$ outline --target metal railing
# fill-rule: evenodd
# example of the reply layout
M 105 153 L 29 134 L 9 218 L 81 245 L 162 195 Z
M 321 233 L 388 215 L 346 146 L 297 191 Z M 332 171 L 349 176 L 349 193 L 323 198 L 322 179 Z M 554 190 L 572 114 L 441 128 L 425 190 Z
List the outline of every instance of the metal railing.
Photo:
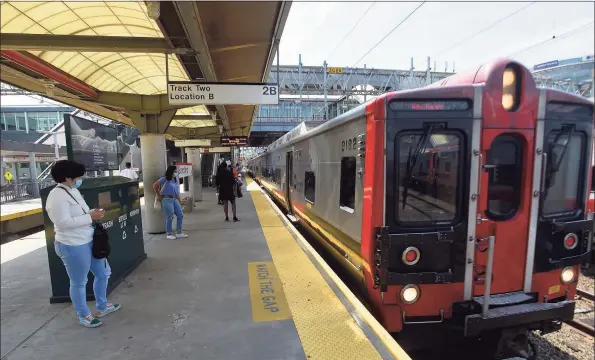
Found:
M 30 199 L 38 198 L 40 196 L 36 196 L 37 191 L 36 186 L 40 190 L 47 187 L 51 186 L 55 184 L 52 179 L 45 179 L 38 181 L 29 181 L 16 183 L 14 182 L 8 184 L 2 187 L 0 193 L 0 204 Z

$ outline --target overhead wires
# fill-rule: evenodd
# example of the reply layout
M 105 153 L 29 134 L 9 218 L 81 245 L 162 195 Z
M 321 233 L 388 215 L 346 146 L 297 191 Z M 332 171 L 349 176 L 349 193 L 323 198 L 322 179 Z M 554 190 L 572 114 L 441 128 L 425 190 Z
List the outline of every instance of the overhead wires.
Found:
M 554 35 L 553 37 L 544 40 L 525 48 L 516 51 L 506 56 L 510 57 L 517 54 L 525 52 L 536 47 L 544 44 L 553 40 L 557 40 L 566 37 L 575 33 L 588 27 L 594 23 L 594 21 L 590 21 L 590 22 L 583 25 L 577 28 L 572 29 L 565 32 L 557 36 Z
M 327 59 L 331 59 L 330 58 L 335 52 L 339 47 L 355 29 L 363 19 L 370 10 L 376 3 L 374 1 L 366 10 L 353 26 L 351 28 L 348 32 L 342 39 L 335 47 L 331 52 L 329 56 L 327 56 Z
M 434 58 L 451 50 L 470 40 L 476 36 L 494 27 L 504 21 L 523 11 L 538 2 L 532 2 L 521 8 L 513 12 L 508 15 L 497 20 L 493 23 L 479 31 L 464 39 L 452 46 L 442 50 L 432 56 Z

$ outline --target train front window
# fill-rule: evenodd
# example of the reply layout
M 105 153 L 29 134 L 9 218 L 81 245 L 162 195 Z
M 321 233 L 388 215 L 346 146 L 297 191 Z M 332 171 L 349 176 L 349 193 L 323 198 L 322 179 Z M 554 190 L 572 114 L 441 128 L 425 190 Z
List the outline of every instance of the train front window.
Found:
M 580 174 L 585 174 L 582 170 L 584 162 L 582 158 L 582 153 L 584 145 L 584 136 L 578 132 L 569 132 L 564 130 L 551 132 L 547 138 L 547 144 L 548 154 L 545 175 L 545 186 L 543 200 L 543 215 L 548 216 L 563 215 L 577 210 L 580 206 L 579 200 L 581 187 Z
M 456 220 L 458 212 L 458 192 L 460 175 L 461 139 L 459 135 L 453 132 L 429 132 L 427 128 L 425 131 L 414 131 L 403 132 L 396 137 L 395 156 L 398 162 L 396 169 L 396 195 L 395 210 L 396 222 L 404 225 L 429 222 L 436 223 L 452 223 Z

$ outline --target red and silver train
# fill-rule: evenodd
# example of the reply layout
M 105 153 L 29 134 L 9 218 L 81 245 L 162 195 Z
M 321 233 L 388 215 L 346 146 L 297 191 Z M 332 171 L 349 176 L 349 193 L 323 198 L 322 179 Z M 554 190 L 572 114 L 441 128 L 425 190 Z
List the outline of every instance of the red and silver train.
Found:
M 248 168 L 258 183 L 297 221 L 334 255 L 363 288 L 379 319 L 389 332 L 400 332 L 421 324 L 441 323 L 460 329 L 466 337 L 501 330 L 524 332 L 537 329 L 547 332 L 558 330 L 561 321 L 572 320 L 575 304 L 574 299 L 580 265 L 590 261 L 592 254 L 593 209 L 588 206 L 591 188 L 594 126 L 594 105 L 590 100 L 560 91 L 537 88 L 531 73 L 518 62 L 501 59 L 420 89 L 387 93 L 313 129 L 297 128 L 272 144 L 264 154 L 247 162 Z

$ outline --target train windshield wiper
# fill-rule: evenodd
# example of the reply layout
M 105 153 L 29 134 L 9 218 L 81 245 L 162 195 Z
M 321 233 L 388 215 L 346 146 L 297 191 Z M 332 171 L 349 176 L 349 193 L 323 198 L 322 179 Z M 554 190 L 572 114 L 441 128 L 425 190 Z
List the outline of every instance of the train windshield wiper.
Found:
M 546 182 L 548 188 L 552 178 L 553 174 L 559 171 L 561 165 L 566 153 L 570 143 L 573 130 L 573 125 L 564 125 L 560 131 L 556 135 L 552 142 L 550 142 L 549 147 L 549 157 L 551 158 L 551 162 L 548 167 L 547 171 Z M 566 137 L 566 141 L 560 144 L 559 145 L 560 139 L 564 136 Z M 562 147 L 561 151 L 557 152 L 553 152 L 556 147 Z
M 433 129 L 433 125 L 427 125 L 424 132 L 416 146 L 415 151 L 412 153 L 413 146 L 409 148 L 409 153 L 407 161 L 406 171 L 406 175 L 404 180 L 403 199 L 403 209 L 405 208 L 407 196 L 408 196 L 408 189 L 413 176 L 413 170 L 421 153 L 427 148 L 427 144 L 431 136 Z

